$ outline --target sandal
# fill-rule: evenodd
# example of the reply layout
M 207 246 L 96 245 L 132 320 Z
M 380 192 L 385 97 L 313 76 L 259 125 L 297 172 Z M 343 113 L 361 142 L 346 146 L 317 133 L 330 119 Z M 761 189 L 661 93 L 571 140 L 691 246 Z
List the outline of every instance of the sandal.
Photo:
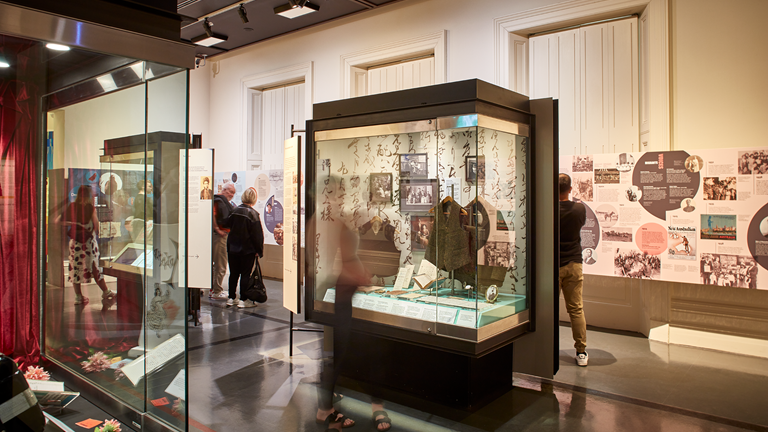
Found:
M 344 397 L 344 395 L 335 393 L 333 393 L 332 403 L 335 405 L 336 404 L 340 402 Z
M 372 416 L 373 423 L 376 430 L 380 432 L 385 432 L 390 430 L 392 426 L 392 422 L 388 415 L 387 411 L 375 411 Z M 384 429 L 379 429 L 379 425 L 384 424 L 385 423 L 390 426 Z M 379 416 L 385 416 L 382 418 L 377 419 L 378 415 Z
M 88 304 L 89 302 L 89 298 L 81 295 L 80 296 L 76 295 L 74 304 L 76 305 L 80 305 L 84 306 Z
M 335 431 L 329 427 L 331 423 L 341 423 L 342 428 L 349 428 L 355 425 L 355 421 L 345 416 L 338 411 L 335 410 L 325 418 L 325 420 L 315 420 L 319 424 L 324 424 L 326 427 L 326 431 Z M 344 423 L 349 419 L 352 423 L 347 425 Z

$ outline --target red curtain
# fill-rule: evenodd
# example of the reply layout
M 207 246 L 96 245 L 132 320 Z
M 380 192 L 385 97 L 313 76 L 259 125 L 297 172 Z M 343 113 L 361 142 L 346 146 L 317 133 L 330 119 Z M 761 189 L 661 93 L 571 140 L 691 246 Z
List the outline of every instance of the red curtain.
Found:
M 38 152 L 40 113 L 39 98 L 44 85 L 39 82 L 45 75 L 45 68 L 40 59 L 39 43 L 12 38 L 0 35 L 0 54 L 6 59 L 11 59 L 12 66 L 9 73 L 0 76 L 0 170 L 0 246 L 0 347 L 5 355 L 12 356 L 23 368 L 38 361 L 40 355 L 39 296 L 37 271 L 39 253 L 36 240 L 38 235 L 38 211 L 36 185 L 38 170 Z

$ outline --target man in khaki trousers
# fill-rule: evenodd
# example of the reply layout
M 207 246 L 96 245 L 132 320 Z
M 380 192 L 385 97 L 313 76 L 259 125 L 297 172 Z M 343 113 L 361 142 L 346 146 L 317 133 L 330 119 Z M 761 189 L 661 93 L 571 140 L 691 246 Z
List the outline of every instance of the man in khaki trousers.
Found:
M 225 300 L 229 297 L 223 290 L 222 282 L 226 273 L 228 260 L 227 251 L 227 238 L 229 233 L 229 229 L 223 227 L 227 218 L 234 208 L 230 201 L 234 196 L 236 191 L 235 187 L 231 182 L 224 185 L 221 193 L 214 196 L 213 212 L 214 210 L 213 227 L 213 276 L 212 287 L 209 296 L 210 300 Z
M 571 201 L 569 197 L 572 190 L 570 175 L 560 173 L 559 179 L 560 248 L 559 255 L 559 285 L 564 297 L 567 311 L 570 317 L 576 353 L 576 364 L 585 367 L 588 363 L 588 355 L 586 351 L 586 323 L 583 311 L 582 290 L 583 290 L 582 255 L 580 232 L 585 223 L 586 217 L 586 209 L 583 203 Z

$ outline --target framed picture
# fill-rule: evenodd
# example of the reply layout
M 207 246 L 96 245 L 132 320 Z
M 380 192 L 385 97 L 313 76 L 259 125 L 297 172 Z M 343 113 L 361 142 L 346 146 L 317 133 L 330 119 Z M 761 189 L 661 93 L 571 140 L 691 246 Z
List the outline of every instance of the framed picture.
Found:
M 370 176 L 370 196 L 371 202 L 392 202 L 393 190 L 392 189 L 393 178 L 392 173 L 372 173 Z
M 439 195 L 437 179 L 402 179 L 400 183 L 400 203 L 401 211 L 427 211 L 435 206 Z
M 427 156 L 426 152 L 421 154 L 400 154 L 400 178 L 426 179 L 428 173 Z
M 411 216 L 411 231 L 412 251 L 422 251 L 426 250 L 429 241 L 429 237 L 434 225 L 434 216 Z
M 467 182 L 477 184 L 484 183 L 485 179 L 485 156 L 466 156 L 465 161 L 466 176 Z

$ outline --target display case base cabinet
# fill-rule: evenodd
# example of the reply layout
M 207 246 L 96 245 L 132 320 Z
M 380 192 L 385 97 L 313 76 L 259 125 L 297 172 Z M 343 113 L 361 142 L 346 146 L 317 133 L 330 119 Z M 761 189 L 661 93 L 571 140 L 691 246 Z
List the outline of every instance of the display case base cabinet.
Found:
M 342 376 L 360 384 L 362 391 L 372 396 L 411 406 L 419 400 L 458 408 L 474 410 L 512 390 L 512 374 L 513 344 L 507 345 L 480 357 L 472 357 L 356 332 L 352 332 L 345 366 L 341 372 Z

